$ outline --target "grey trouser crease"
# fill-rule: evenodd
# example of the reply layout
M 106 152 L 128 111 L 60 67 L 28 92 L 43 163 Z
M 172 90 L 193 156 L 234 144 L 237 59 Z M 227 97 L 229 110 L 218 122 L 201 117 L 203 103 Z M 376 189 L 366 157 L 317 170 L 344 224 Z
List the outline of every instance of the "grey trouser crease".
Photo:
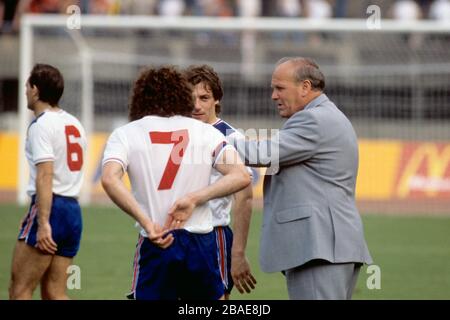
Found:
M 361 263 L 342 263 L 334 264 L 324 260 L 313 260 L 301 266 L 284 271 L 286 279 L 289 297 L 292 300 L 347 300 L 351 299 L 354 289 L 356 285 L 361 265 Z

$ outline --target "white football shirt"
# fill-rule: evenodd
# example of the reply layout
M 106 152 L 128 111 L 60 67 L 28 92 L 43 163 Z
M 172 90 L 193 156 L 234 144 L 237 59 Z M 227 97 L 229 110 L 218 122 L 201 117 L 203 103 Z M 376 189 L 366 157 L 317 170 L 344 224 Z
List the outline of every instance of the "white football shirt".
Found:
M 148 116 L 129 123 L 114 130 L 108 140 L 103 159 L 103 164 L 112 161 L 118 162 L 128 174 L 133 194 L 142 209 L 153 221 L 161 226 L 165 224 L 168 211 L 175 201 L 187 194 L 201 189 L 209 185 L 209 181 L 212 169 L 223 150 L 234 147 L 227 144 L 224 136 L 217 130 L 209 125 L 188 117 L 176 116 L 171 117 Z M 212 231 L 212 214 L 207 202 L 195 209 L 191 217 L 186 223 L 184 228 L 190 232 L 197 233 L 206 233 Z M 145 231 L 141 228 L 141 234 L 146 237 Z
M 213 219 L 213 227 L 222 226 L 228 226 L 230 223 L 230 214 L 232 207 L 233 200 L 233 196 L 231 195 L 221 198 L 213 199 L 209 201 L 209 205 L 212 211 Z M 212 126 L 219 130 L 222 134 L 226 136 L 228 142 L 232 145 L 232 141 L 241 139 L 245 139 L 245 136 L 230 125 L 226 122 L 219 118 Z M 222 177 L 221 173 L 214 169 L 213 169 L 211 174 L 210 183 L 212 184 Z M 248 166 L 247 169 L 248 173 L 252 176 L 252 171 Z
M 26 145 L 25 150 L 30 169 L 30 178 L 26 193 L 30 196 L 36 194 L 36 176 L 37 172 L 36 165 L 43 162 L 53 161 L 53 181 L 52 190 L 54 194 L 70 197 L 78 197 L 83 183 L 83 163 L 85 159 L 86 148 L 87 144 L 85 131 L 81 124 L 75 117 L 63 110 L 56 111 L 58 112 L 45 111 L 32 121 L 27 132 Z

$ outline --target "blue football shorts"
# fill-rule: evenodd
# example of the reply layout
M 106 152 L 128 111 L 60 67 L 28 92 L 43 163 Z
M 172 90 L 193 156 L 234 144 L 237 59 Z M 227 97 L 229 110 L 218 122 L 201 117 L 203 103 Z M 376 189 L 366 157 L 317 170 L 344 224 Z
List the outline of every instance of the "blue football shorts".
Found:
M 215 240 L 214 231 L 204 234 L 191 233 L 183 229 L 171 231 L 174 237 L 173 243 L 168 248 L 163 249 L 155 245 L 147 238 L 140 235 L 136 248 L 133 269 L 133 280 L 131 292 L 127 298 L 141 300 L 176 300 L 180 299 L 201 300 L 217 300 L 225 294 L 219 270 L 217 264 L 217 250 Z
M 81 209 L 77 200 L 78 199 L 56 195 L 54 193 L 52 203 L 51 212 L 49 220 L 52 230 L 52 237 L 57 245 L 56 255 L 73 258 L 77 253 L 79 249 L 82 231 L 82 222 Z M 18 240 L 22 240 L 29 245 L 35 247 L 37 242 L 38 219 L 37 214 L 36 196 L 33 195 L 29 210 L 23 222 L 19 233 Z
M 214 228 L 215 239 L 217 248 L 218 262 L 220 272 L 222 280 L 224 287 L 225 293 L 230 294 L 234 285 L 234 283 L 231 274 L 231 252 L 233 241 L 233 234 L 231 228 L 228 226 L 219 226 Z

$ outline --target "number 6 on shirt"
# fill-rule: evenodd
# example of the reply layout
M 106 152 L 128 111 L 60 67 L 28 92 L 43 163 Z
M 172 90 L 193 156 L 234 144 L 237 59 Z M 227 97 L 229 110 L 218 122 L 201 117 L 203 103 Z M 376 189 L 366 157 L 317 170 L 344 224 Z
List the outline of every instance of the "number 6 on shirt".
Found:
M 80 171 L 82 167 L 83 163 L 83 150 L 80 144 L 71 142 L 69 137 L 72 136 L 76 138 L 80 138 L 81 136 L 79 131 L 76 127 L 72 125 L 67 125 L 69 126 L 65 126 L 65 131 L 67 150 L 67 163 L 70 171 L 74 172 L 75 171 Z M 73 154 L 77 157 L 74 159 Z
M 152 143 L 157 144 L 174 144 L 174 145 L 167 163 L 161 180 L 158 187 L 158 190 L 166 190 L 171 189 L 181 163 L 186 148 L 189 142 L 189 137 L 188 130 L 184 129 L 180 130 L 171 132 L 150 132 L 150 139 Z

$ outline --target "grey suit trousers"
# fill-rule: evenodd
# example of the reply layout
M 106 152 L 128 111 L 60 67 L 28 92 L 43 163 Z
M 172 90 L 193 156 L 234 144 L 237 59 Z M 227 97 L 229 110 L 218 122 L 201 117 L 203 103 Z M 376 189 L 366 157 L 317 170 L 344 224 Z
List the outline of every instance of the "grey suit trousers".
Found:
M 356 285 L 361 265 L 361 263 L 344 263 L 334 264 L 324 260 L 313 260 L 301 266 L 284 271 L 286 279 L 289 297 L 292 300 L 350 300 Z

